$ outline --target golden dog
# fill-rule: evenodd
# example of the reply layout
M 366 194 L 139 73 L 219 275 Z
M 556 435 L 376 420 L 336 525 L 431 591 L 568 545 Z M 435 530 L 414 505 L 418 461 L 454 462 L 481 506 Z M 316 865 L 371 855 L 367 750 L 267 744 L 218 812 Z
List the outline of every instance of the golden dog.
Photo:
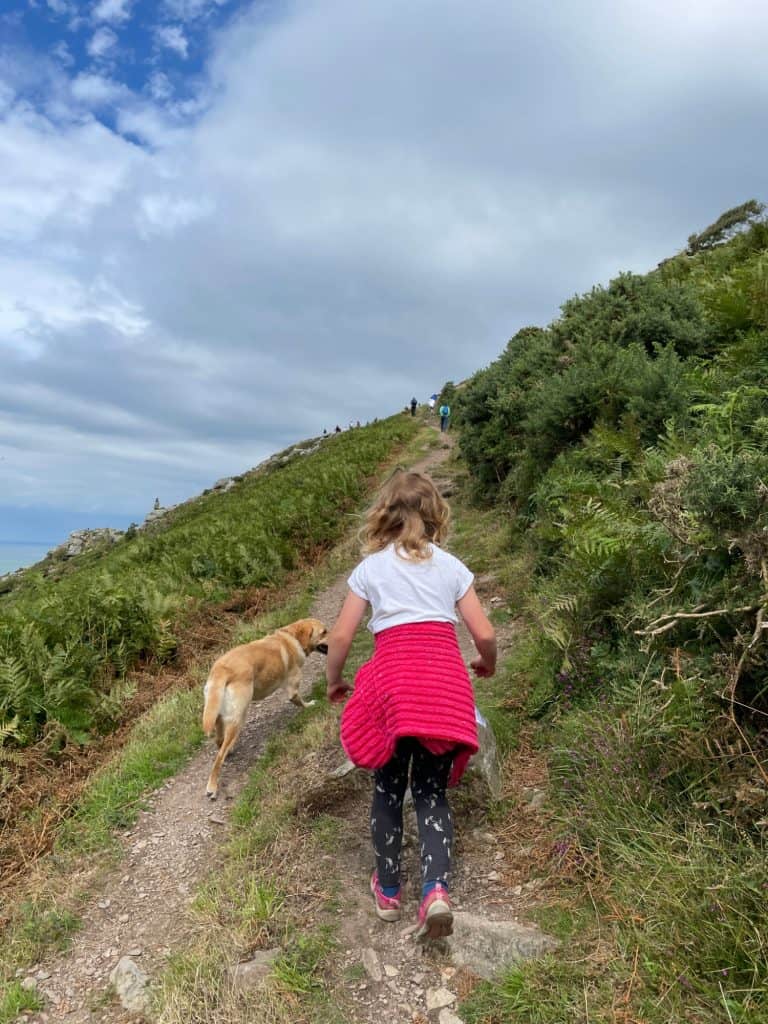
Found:
M 203 716 L 203 729 L 209 736 L 215 731 L 219 749 L 207 783 L 206 794 L 211 799 L 216 799 L 219 775 L 222 765 L 244 726 L 249 704 L 253 700 L 262 700 L 281 686 L 285 688 L 291 702 L 302 707 L 310 707 L 314 702 L 304 702 L 299 693 L 302 667 L 308 655 L 316 650 L 327 654 L 327 629 L 321 621 L 309 618 L 296 621 L 259 640 L 238 646 L 227 652 L 214 663 L 204 689 L 205 701 Z

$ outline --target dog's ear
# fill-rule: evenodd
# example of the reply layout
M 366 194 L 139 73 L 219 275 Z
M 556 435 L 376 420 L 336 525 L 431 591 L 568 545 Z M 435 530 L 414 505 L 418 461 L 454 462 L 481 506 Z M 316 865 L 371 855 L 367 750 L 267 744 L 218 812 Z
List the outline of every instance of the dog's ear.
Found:
M 296 638 L 303 649 L 307 652 L 311 646 L 312 638 L 312 620 L 302 619 L 292 624 L 291 631 Z

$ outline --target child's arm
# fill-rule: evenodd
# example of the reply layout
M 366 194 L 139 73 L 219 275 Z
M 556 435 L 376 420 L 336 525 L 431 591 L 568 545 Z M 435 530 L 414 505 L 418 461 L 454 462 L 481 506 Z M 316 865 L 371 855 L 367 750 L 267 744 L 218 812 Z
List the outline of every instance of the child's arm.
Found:
M 473 586 L 470 586 L 466 593 L 457 603 L 458 608 L 478 650 L 478 657 L 469 662 L 478 677 L 490 677 L 495 673 L 497 654 L 497 647 L 494 627 L 485 614 Z
M 355 633 L 365 613 L 368 602 L 351 591 L 347 596 L 338 618 L 329 635 L 326 671 L 328 699 L 332 702 L 341 702 L 352 687 L 342 679 L 343 668 Z

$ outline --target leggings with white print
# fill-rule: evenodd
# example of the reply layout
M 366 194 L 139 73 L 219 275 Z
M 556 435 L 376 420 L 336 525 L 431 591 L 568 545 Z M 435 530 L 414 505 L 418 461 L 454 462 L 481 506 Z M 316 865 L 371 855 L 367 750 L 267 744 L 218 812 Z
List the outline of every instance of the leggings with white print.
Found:
M 403 829 L 403 801 L 411 765 L 411 788 L 419 829 L 422 883 L 440 881 L 446 885 L 450 868 L 453 833 L 452 819 L 446 796 L 446 788 L 453 758 L 453 751 L 443 755 L 433 755 L 414 738 L 403 738 L 398 743 L 394 755 L 387 764 L 375 772 L 371 820 L 371 832 L 379 882 L 383 886 L 400 885 L 400 859 Z

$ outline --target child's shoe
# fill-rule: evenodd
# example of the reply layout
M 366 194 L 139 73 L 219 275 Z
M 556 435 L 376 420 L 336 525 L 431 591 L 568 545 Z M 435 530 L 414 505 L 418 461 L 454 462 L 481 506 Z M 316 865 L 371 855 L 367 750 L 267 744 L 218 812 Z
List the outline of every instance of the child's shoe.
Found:
M 391 922 L 399 920 L 401 915 L 401 904 L 400 891 L 393 898 L 385 895 L 379 883 L 377 871 L 374 870 L 371 879 L 370 886 L 374 899 L 376 912 L 378 917 L 385 921 Z
M 453 920 L 448 891 L 439 881 L 427 894 L 422 901 L 418 913 L 418 927 L 414 937 L 418 940 L 423 941 L 442 938 L 452 934 L 453 926 Z

